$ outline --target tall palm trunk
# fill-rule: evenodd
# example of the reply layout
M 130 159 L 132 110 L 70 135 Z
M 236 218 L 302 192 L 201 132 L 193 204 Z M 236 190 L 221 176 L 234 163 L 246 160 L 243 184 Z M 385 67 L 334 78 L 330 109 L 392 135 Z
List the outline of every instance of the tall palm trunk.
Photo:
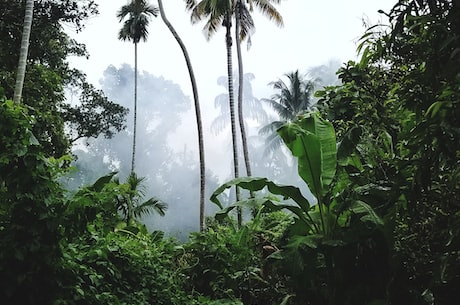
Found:
M 204 142 L 203 131 L 200 107 L 197 85 L 196 80 L 190 58 L 187 50 L 182 40 L 172 25 L 167 18 L 165 14 L 163 5 L 162 0 L 158 0 L 159 7 L 161 16 L 163 21 L 166 25 L 178 43 L 183 53 L 187 66 L 189 73 L 193 94 L 194 99 L 196 116 L 198 137 L 199 154 L 200 164 L 200 231 L 204 231 L 205 221 L 205 163 Z
M 133 137 L 132 152 L 131 173 L 134 173 L 135 169 L 135 159 L 136 145 L 136 141 L 137 131 L 136 133 L 137 125 L 137 75 L 138 77 L 137 68 L 137 64 L 138 60 L 137 55 L 137 44 L 135 41 L 134 46 L 135 53 L 134 56 L 135 61 L 134 68 L 134 109 L 133 130 Z
M 237 147 L 237 135 L 235 115 L 234 95 L 233 88 L 232 46 L 231 27 L 231 11 L 229 10 L 226 14 L 224 24 L 226 28 L 226 37 L 227 59 L 228 86 L 229 96 L 229 104 L 231 124 L 232 141 L 233 151 L 234 178 L 238 178 L 239 176 L 238 148 Z M 242 215 L 241 210 L 239 207 L 237 211 L 238 222 L 238 226 L 241 227 L 242 223 Z M 240 192 L 238 187 L 235 188 L 236 201 L 240 201 Z
M 239 78 L 238 85 L 238 115 L 239 123 L 241 134 L 243 150 L 243 154 L 246 168 L 246 172 L 247 176 L 252 176 L 252 173 L 250 165 L 249 154 L 248 150 L 247 137 L 245 128 L 243 110 L 243 92 L 244 86 L 243 73 L 244 75 L 243 67 L 243 63 L 241 49 L 240 31 L 241 21 L 241 16 L 242 4 L 241 0 L 238 0 L 235 13 L 236 21 L 235 32 L 238 63 L 238 74 Z
M 15 103 L 20 103 L 21 101 L 23 86 L 24 82 L 27 59 L 29 44 L 30 35 L 32 23 L 33 16 L 33 12 L 34 0 L 27 0 L 26 3 L 23 30 L 19 59 L 18 68 L 15 85 L 14 95 L 13 99 Z

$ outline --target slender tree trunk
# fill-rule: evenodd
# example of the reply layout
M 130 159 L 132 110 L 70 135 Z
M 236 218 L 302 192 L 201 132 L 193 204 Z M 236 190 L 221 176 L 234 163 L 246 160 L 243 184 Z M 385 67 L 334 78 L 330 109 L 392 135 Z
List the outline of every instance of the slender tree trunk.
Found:
M 158 0 L 159 7 L 161 16 L 163 21 L 166 25 L 178 43 L 183 53 L 187 66 L 189 73 L 193 94 L 194 99 L 196 116 L 198 136 L 199 155 L 200 163 L 200 223 L 200 231 L 203 231 L 205 226 L 205 163 L 204 140 L 202 123 L 199 99 L 197 85 L 196 80 L 190 58 L 187 50 L 182 40 L 172 25 L 167 18 L 165 14 L 163 5 L 162 0 Z
M 231 22 L 231 13 L 230 9 L 227 13 L 225 21 L 226 33 L 227 60 L 228 85 L 229 97 L 229 102 L 231 125 L 233 153 L 234 177 L 237 178 L 239 177 L 239 165 L 238 156 L 237 137 L 237 133 L 235 115 L 234 95 L 233 84 L 232 52 Z M 242 215 L 241 208 L 237 207 L 238 226 L 241 227 L 242 223 Z M 236 201 L 240 201 L 240 191 L 238 187 L 235 188 Z
M 243 154 L 246 168 L 246 172 L 247 176 L 252 176 L 248 149 L 247 138 L 244 121 L 243 108 L 243 103 L 244 81 L 243 77 L 244 75 L 243 66 L 243 62 L 241 48 L 240 32 L 241 20 L 241 15 L 242 5 L 241 0 L 238 0 L 235 13 L 236 19 L 235 34 L 236 40 L 236 44 L 238 63 L 238 74 L 239 78 L 238 85 L 238 115 L 239 123 L 241 134 L 243 150 Z
M 25 13 L 22 37 L 19 58 L 18 68 L 17 72 L 13 99 L 15 103 L 20 103 L 21 101 L 26 68 L 29 43 L 31 29 L 33 17 L 33 12 L 34 0 L 27 0 L 26 2 Z
M 138 62 L 137 53 L 137 43 L 134 43 L 135 57 L 134 55 L 135 60 L 134 67 L 134 110 L 133 131 L 133 137 L 132 152 L 131 173 L 134 173 L 135 169 L 135 159 L 136 145 L 136 141 L 137 131 L 136 133 L 137 125 L 137 79 L 138 75 L 137 70 L 137 60 Z

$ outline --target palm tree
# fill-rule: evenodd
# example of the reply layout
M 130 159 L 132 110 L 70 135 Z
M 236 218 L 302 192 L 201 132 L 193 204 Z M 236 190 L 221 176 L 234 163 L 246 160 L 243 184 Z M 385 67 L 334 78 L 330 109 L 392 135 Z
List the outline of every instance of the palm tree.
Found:
M 248 149 L 247 138 L 244 122 L 243 109 L 243 97 L 244 87 L 243 77 L 244 73 L 243 68 L 243 63 L 241 49 L 241 41 L 248 37 L 248 43 L 250 43 L 250 35 L 256 29 L 251 14 L 255 5 L 262 13 L 269 17 L 269 19 L 274 21 L 279 26 L 283 26 L 283 20 L 281 15 L 271 3 L 271 2 L 279 4 L 281 0 L 245 0 L 249 5 L 249 9 L 246 5 L 245 1 L 240 0 L 236 0 L 235 18 L 236 22 L 235 30 L 239 77 L 238 88 L 238 117 L 242 140 L 243 152 L 245 163 L 247 176 L 252 176 Z
M 233 155 L 233 161 L 234 177 L 239 178 L 239 171 L 237 141 L 237 135 L 235 115 L 233 80 L 232 53 L 232 37 L 231 33 L 232 19 L 234 8 L 234 0 L 202 0 L 198 3 L 194 0 L 186 0 L 186 8 L 191 11 L 191 19 L 192 23 L 196 23 L 206 18 L 208 19 L 203 29 L 203 31 L 209 40 L 217 31 L 223 25 L 226 29 L 226 36 L 225 36 L 227 55 L 227 72 L 228 80 L 229 102 L 232 137 Z M 238 224 L 241 225 L 242 221 L 242 215 L 240 210 L 238 210 Z M 240 197 L 239 189 L 235 188 L 236 200 L 239 201 Z
M 20 103 L 21 101 L 23 87 L 25 75 L 26 66 L 29 44 L 30 35 L 33 17 L 33 12 L 34 0 L 27 0 L 26 2 L 24 22 L 19 59 L 18 69 L 17 73 L 13 99 L 15 103 Z
M 149 215 L 154 212 L 162 216 L 164 216 L 167 209 L 167 204 L 154 197 L 150 198 L 146 201 L 142 201 L 145 195 L 145 186 L 142 184 L 145 178 L 140 178 L 133 172 L 131 172 L 127 179 L 126 183 L 122 184 L 121 185 L 118 179 L 113 180 L 124 189 L 123 195 L 118 196 L 116 204 L 117 206 L 117 210 L 123 215 L 123 219 L 129 226 L 133 220 L 142 216 Z
M 161 16 L 163 21 L 166 25 L 178 43 L 183 53 L 189 73 L 193 93 L 197 125 L 198 139 L 199 152 L 200 166 L 200 231 L 204 231 L 205 219 L 205 164 L 204 141 L 203 131 L 200 107 L 198 92 L 196 81 L 193 69 L 189 55 L 184 43 L 172 25 L 167 18 L 164 9 L 163 5 L 162 0 L 158 0 L 159 7 Z
M 282 125 L 293 120 L 296 116 L 309 109 L 312 105 L 312 97 L 314 89 L 314 83 L 302 75 L 300 75 L 298 70 L 284 75 L 288 79 L 289 83 L 286 84 L 283 80 L 280 79 L 269 84 L 277 91 L 270 99 L 261 99 L 265 102 L 268 103 L 279 116 L 279 120 L 275 120 L 259 129 L 259 134 L 264 135 L 269 135 L 266 139 L 266 151 L 267 153 L 276 149 L 279 148 L 282 142 L 281 138 L 278 136 L 277 131 Z
M 148 34 L 147 26 L 148 26 L 151 16 L 157 17 L 158 13 L 158 8 L 151 5 L 145 0 L 132 0 L 129 4 L 122 6 L 120 10 L 117 12 L 117 16 L 120 22 L 127 18 L 124 23 L 122 28 L 120 29 L 118 38 L 124 41 L 128 40 L 134 42 L 134 56 L 135 60 L 134 71 L 134 112 L 133 135 L 133 144 L 132 157 L 131 172 L 134 172 L 135 166 L 136 135 L 137 107 L 137 45 L 141 40 L 146 41 Z
M 253 73 L 245 73 L 243 79 L 244 84 L 245 82 L 244 91 L 242 95 L 245 112 L 244 115 L 245 120 L 249 119 L 258 122 L 267 122 L 267 114 L 262 105 L 261 101 L 254 96 L 251 83 L 255 77 Z M 220 109 L 220 114 L 211 122 L 211 129 L 215 134 L 219 134 L 223 130 L 230 125 L 228 98 L 228 92 L 218 94 L 214 100 L 214 107 Z M 222 76 L 217 79 L 217 84 L 224 87 L 227 89 L 227 76 Z M 234 81 L 234 87 L 238 87 L 238 76 Z

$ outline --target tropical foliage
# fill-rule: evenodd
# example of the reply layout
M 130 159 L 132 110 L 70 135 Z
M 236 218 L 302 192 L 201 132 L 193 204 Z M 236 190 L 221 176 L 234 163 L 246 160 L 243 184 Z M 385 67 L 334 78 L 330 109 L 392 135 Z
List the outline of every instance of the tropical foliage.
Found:
M 131 172 L 127 179 L 126 183 L 124 184 L 125 188 L 123 192 L 125 195 L 117 197 L 117 208 L 121 213 L 123 218 L 129 226 L 135 218 L 139 219 L 140 217 L 148 215 L 155 212 L 163 217 L 167 208 L 167 204 L 156 198 L 152 197 L 142 202 L 145 195 L 145 185 L 142 184 L 145 178 L 139 178 L 135 173 Z M 120 187 L 124 187 L 120 183 L 118 179 L 114 180 Z
M 293 120 L 300 114 L 308 110 L 313 104 L 312 98 L 314 90 L 314 83 L 301 74 L 297 70 L 290 73 L 284 74 L 288 81 L 287 83 L 281 79 L 270 83 L 270 86 L 278 92 L 274 94 L 269 98 L 261 99 L 266 103 L 275 111 L 279 118 L 262 127 L 259 131 L 259 134 L 264 135 L 268 135 L 266 139 L 267 154 L 277 149 L 281 146 L 282 142 L 276 131 L 284 124 Z
M 82 30 L 87 19 L 97 14 L 97 7 L 94 1 L 85 0 L 77 1 L 73 0 L 57 1 L 45 0 L 47 1 L 27 1 L 27 3 L 34 2 L 32 28 L 30 33 L 29 48 L 27 55 L 27 72 L 24 78 L 21 103 L 31 107 L 29 111 L 35 112 L 36 122 L 33 126 L 35 135 L 45 149 L 46 154 L 58 158 L 69 151 L 71 142 L 81 138 L 93 138 L 103 135 L 108 138 L 123 129 L 127 110 L 108 100 L 102 91 L 96 89 L 93 85 L 89 84 L 84 73 L 71 67 L 68 61 L 68 56 L 89 56 L 85 46 L 70 38 L 64 27 L 69 27 L 78 31 Z M 26 1 L 1 1 L 0 6 L 1 15 L 0 22 L 0 37 L 1 41 L 0 56 L 0 85 L 3 89 L 6 97 L 13 98 L 14 94 L 19 57 L 22 40 L 23 24 Z M 77 97 L 78 103 L 74 101 L 66 101 L 66 92 L 72 93 L 72 97 Z M 95 109 L 90 112 L 88 108 Z
M 263 177 L 238 177 L 218 187 L 210 198 L 220 209 L 204 230 L 194 233 L 183 243 L 165 237 L 163 232 L 148 229 L 137 218 L 153 211 L 163 214 L 165 206 L 155 199 L 144 200 L 143 180 L 133 173 L 122 183 L 112 171 L 70 192 L 61 182 L 68 174 L 72 157 L 62 153 L 66 147 L 51 139 L 65 129 L 61 109 L 63 87 L 71 78 L 63 56 L 42 66 L 32 51 L 24 89 L 24 103 L 16 103 L 3 96 L 12 94 L 11 69 L 18 59 L 2 58 L 1 83 L 6 89 L 0 88 L 0 298 L 4 304 L 274 304 L 291 305 L 317 304 L 390 305 L 395 304 L 452 305 L 457 303 L 456 293 L 460 283 L 460 147 L 459 105 L 460 95 L 460 7 L 453 1 L 400 0 L 388 14 L 390 27 L 370 27 L 360 40 L 360 60 L 345 63 L 338 72 L 341 84 L 324 88 L 315 94 L 319 100 L 314 111 L 302 111 L 277 128 L 277 133 L 287 148 L 298 161 L 297 173 L 315 197 L 310 201 L 298 187 L 280 184 Z M 48 28 L 41 14 L 53 7 L 79 27 L 82 15 L 67 15 L 69 7 L 53 6 L 54 1 L 39 1 L 36 10 L 38 27 Z M 105 75 L 114 80 L 113 91 L 132 80 L 112 66 Z M 228 202 L 228 189 L 237 186 L 252 192 L 251 198 Z M 167 122 L 187 106 L 179 91 L 173 100 L 177 103 Z M 179 172 L 170 171 L 180 186 L 190 185 L 191 179 Z M 239 209 L 249 216 L 242 224 L 234 219 L 233 211 Z M 9 17 L 21 4 L 12 1 L 2 12 Z M 171 168 L 187 165 L 185 152 L 182 160 L 168 163 Z M 0 52 L 20 46 L 17 41 L 1 47 Z M 166 183 L 156 193 L 174 192 Z M 0 30 L 9 31 L 8 23 L 1 19 Z M 50 126 L 37 114 L 46 113 Z M 45 56 L 47 52 L 38 45 L 36 51 Z M 89 9 L 92 2 L 82 1 L 84 9 Z M 103 142 L 99 151 L 110 151 Z M 22 29 L 22 25 L 12 23 L 13 29 Z M 54 33 L 65 39 L 59 28 Z M 173 106 L 171 100 L 159 100 Z
M 267 188 L 271 195 L 239 202 L 229 206 L 217 214 L 219 218 L 227 214 L 236 206 L 249 207 L 259 206 L 264 211 L 278 211 L 284 209 L 290 211 L 294 216 L 294 220 L 287 229 L 283 249 L 270 256 L 281 273 L 288 278 L 289 285 L 292 289 L 289 299 L 296 304 L 301 304 L 302 300 L 312 300 L 312 303 L 339 304 L 361 304 L 384 297 L 385 282 L 373 282 L 374 295 L 367 292 L 366 286 L 373 278 L 372 273 L 365 276 L 365 269 L 359 269 L 372 257 L 378 260 L 373 268 L 384 267 L 386 255 L 379 257 L 375 255 L 386 248 L 382 231 L 378 230 L 383 223 L 371 206 L 358 196 L 349 196 L 358 186 L 353 187 L 346 165 L 342 165 L 337 161 L 350 158 L 347 151 L 337 150 L 334 130 L 331 123 L 323 119 L 316 113 L 307 113 L 289 124 L 284 125 L 279 131 L 280 135 L 293 154 L 299 161 L 298 173 L 308 185 L 317 200 L 315 205 L 311 204 L 296 187 L 277 184 L 264 178 L 243 178 L 226 183 L 215 192 L 212 198 L 219 205 L 218 195 L 234 183 L 253 192 Z M 358 273 L 363 275 L 357 279 L 352 278 Z M 288 198 L 292 203 L 285 202 Z

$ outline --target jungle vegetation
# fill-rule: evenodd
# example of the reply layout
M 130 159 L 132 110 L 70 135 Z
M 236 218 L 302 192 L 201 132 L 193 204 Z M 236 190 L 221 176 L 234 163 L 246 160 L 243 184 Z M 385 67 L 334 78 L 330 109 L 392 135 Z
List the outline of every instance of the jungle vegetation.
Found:
M 83 72 L 69 67 L 67 59 L 70 54 L 87 56 L 85 47 L 67 36 L 61 24 L 68 23 L 81 30 L 86 19 L 97 13 L 97 5 L 91 0 L 49 0 L 35 1 L 26 70 L 21 99 L 13 101 L 24 22 L 22 18 L 28 1 L 0 1 L 0 187 L 0 299 L 2 304 L 169 304 L 391 305 L 444 305 L 457 304 L 456 295 L 460 282 L 460 3 L 450 0 L 398 0 L 390 12 L 382 12 L 390 25 L 369 27 L 359 40 L 359 60 L 345 62 L 337 72 L 342 83 L 315 91 L 317 103 L 310 106 L 308 97 L 300 97 L 308 105 L 290 117 L 280 117 L 276 131 L 284 146 L 297 161 L 297 174 L 314 196 L 314 200 L 307 199 L 297 186 L 280 184 L 265 177 L 237 177 L 215 188 L 210 198 L 219 211 L 185 241 L 167 237 L 163 232 L 148 230 L 141 220 L 147 215 L 168 213 L 168 205 L 157 197 L 147 199 L 143 178 L 137 176 L 129 158 L 122 165 L 133 172 L 124 181 L 113 171 L 71 190 L 63 181 L 71 174 L 73 161 L 70 144 L 81 138 L 112 137 L 124 131 L 127 109 L 111 101 L 103 92 L 87 82 Z M 67 104 L 64 92 L 67 87 L 80 91 L 78 106 Z M 236 186 L 249 194 L 228 203 L 227 190 Z M 274 81 L 280 91 L 275 97 L 289 97 L 290 84 Z M 271 99 L 284 107 L 298 105 L 298 100 Z M 175 93 L 178 101 L 173 108 L 179 112 L 186 106 L 179 93 Z M 106 74 L 120 81 L 117 69 L 111 66 Z M 238 1 L 227 0 L 225 8 L 230 10 Z M 243 221 L 235 214 L 238 209 L 249 218 Z M 256 5 L 277 1 L 254 1 L 245 2 Z M 136 158 L 136 168 L 141 167 L 141 158 Z M 229 21 L 231 11 L 226 11 L 225 20 Z

